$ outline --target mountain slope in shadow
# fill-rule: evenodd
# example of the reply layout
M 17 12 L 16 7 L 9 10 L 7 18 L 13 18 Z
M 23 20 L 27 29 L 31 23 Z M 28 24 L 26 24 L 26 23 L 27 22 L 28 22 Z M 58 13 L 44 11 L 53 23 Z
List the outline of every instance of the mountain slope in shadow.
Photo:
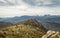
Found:
M 60 24 L 55 22 L 47 22 L 43 23 L 43 25 L 46 29 L 51 30 L 58 30 L 59 32 L 60 28 Z
M 0 22 L 0 28 L 8 27 L 9 26 L 14 25 L 12 23 L 6 22 Z

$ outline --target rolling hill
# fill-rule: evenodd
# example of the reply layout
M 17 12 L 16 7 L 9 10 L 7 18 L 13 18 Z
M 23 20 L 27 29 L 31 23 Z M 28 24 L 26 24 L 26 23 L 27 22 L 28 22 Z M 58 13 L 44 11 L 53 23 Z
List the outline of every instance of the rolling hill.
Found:
M 1 29 L 0 30 L 0 38 L 41 38 L 45 33 L 46 35 L 47 29 L 44 28 L 42 24 L 43 23 L 41 23 L 34 19 L 30 19 L 25 21 L 24 21 L 16 23 L 17 24 L 11 25 L 12 26 L 6 25 L 9 27 L 5 27 Z
M 60 38 L 59 35 L 60 37 L 60 24 L 55 22 L 41 22 L 35 19 L 28 19 L 30 20 L 26 20 L 24 21 L 18 22 L 14 24 L 6 22 L 0 22 L 0 38 Z M 3 28 L 2 29 L 2 27 L 3 27 Z

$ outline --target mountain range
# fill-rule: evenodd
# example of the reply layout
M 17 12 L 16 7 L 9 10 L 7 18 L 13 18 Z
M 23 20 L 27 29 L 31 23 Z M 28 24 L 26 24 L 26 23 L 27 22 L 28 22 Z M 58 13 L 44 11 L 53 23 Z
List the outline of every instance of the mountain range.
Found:
M 6 22 L 0 22 L 0 38 L 8 38 L 6 37 L 11 38 L 18 38 L 16 37 L 21 38 L 46 38 L 44 37 L 49 38 L 47 37 L 51 38 L 49 37 L 59 38 L 60 34 L 60 27 L 59 29 L 60 25 L 59 23 L 51 22 L 39 22 L 38 20 L 34 19 L 29 19 L 24 21 L 23 21 L 15 23 L 15 24 L 10 23 Z M 3 27 L 3 28 L 2 29 L 2 27 Z
M 0 18 L 0 22 L 6 22 L 15 23 L 19 22 L 30 19 L 35 19 L 41 22 L 53 22 L 60 23 L 60 16 L 51 16 L 47 15 L 45 16 L 22 16 L 18 17 L 18 16 L 10 18 L 9 17 L 7 18 Z

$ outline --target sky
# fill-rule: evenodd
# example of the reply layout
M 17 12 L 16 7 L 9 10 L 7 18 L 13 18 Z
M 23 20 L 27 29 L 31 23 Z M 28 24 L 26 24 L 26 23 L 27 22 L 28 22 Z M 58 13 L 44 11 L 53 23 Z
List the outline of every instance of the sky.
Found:
M 60 15 L 60 1 L 58 0 L 0 0 L 0 17 L 12 17 L 17 16 L 30 15 L 30 16 L 37 15 L 41 16 L 42 15 L 49 15 L 47 14 L 54 15 Z

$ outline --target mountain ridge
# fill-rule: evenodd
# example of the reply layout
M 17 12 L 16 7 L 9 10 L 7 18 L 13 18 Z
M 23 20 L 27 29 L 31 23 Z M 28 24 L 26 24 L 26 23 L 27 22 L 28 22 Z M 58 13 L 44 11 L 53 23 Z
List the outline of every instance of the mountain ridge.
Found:
M 50 38 L 50 37 L 53 38 L 54 37 L 54 38 L 59 38 L 60 35 L 60 30 L 57 29 L 57 30 L 54 29 L 54 27 L 57 28 L 54 26 L 54 24 L 59 25 L 58 23 L 50 23 L 50 22 L 45 22 L 45 24 L 43 24 L 44 22 L 40 22 L 35 19 L 24 20 L 26 21 L 19 22 L 10 26 L 7 25 L 7 27 L 4 27 L 4 28 L 0 29 L 0 37 L 2 37 L 2 38 L 7 38 L 8 37 L 8 38 L 17 38 L 18 37 L 18 38 L 28 38 L 31 37 L 31 38 L 48 38 L 49 37 Z M 46 29 L 44 26 L 46 26 L 46 25 L 45 25 L 46 23 L 48 23 L 48 25 L 47 26 L 49 26 L 49 27 L 53 27 L 51 29 Z M 54 29 L 54 30 L 51 30 L 51 29 Z M 51 24 L 50 26 L 49 24 Z M 53 26 L 51 26 L 52 24 Z M 4 25 L 5 25 L 5 24 Z M 53 26 L 54 26 L 54 27 Z
M 50 16 L 46 15 L 48 16 L 26 16 L 16 17 L 8 18 L 10 17 L 6 18 L 1 18 L 0 21 L 5 22 L 15 23 L 19 22 L 30 19 L 35 19 L 42 22 L 53 22 L 60 23 L 60 19 L 59 21 L 60 17 L 60 16 Z
M 17 23 L 13 25 L 6 27 L 5 27 L 1 29 L 0 30 L 0 37 L 4 38 L 8 38 L 6 37 L 11 38 L 18 38 L 16 37 L 21 38 L 39 38 L 43 36 L 46 32 L 47 30 L 43 27 L 41 23 L 40 23 L 34 19 L 31 19 L 29 20 Z

